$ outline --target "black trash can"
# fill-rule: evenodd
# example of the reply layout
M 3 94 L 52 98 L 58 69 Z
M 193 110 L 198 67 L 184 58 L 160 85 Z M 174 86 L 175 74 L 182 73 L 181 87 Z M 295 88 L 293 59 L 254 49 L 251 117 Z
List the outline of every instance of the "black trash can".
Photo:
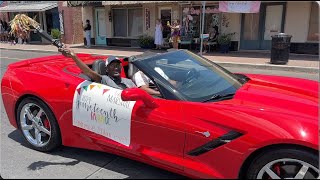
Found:
M 281 64 L 283 65 L 288 63 L 290 50 L 291 35 L 288 35 L 284 33 L 279 33 L 279 34 L 272 36 L 272 42 L 271 55 L 271 59 L 270 63 L 273 64 Z

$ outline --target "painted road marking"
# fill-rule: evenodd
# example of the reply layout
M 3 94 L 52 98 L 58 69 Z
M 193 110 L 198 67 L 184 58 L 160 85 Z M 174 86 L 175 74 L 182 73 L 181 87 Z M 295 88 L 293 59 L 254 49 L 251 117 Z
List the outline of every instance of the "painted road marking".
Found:
M 17 58 L 5 57 L 1 57 L 0 55 L 0 59 L 4 58 L 9 59 L 22 60 L 24 59 Z

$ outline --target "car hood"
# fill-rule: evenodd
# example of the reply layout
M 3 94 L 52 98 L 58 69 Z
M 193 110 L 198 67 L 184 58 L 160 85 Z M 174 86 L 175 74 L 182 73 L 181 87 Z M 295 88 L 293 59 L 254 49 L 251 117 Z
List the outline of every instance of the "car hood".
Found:
M 307 116 L 313 119 L 318 117 L 318 82 L 310 80 L 295 78 L 277 76 L 261 75 L 254 75 L 246 74 L 251 79 L 238 90 L 233 100 L 240 103 L 244 106 L 265 111 L 265 113 L 269 111 L 275 113 L 288 114 L 298 116 Z

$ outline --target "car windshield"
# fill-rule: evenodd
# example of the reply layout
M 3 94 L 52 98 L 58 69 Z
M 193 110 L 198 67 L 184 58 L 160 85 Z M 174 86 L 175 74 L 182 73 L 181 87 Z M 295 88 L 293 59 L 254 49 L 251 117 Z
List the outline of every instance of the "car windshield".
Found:
M 236 90 L 240 88 L 242 84 L 235 75 L 221 67 L 210 61 L 204 58 L 189 51 L 181 50 L 170 52 L 143 59 L 143 62 L 148 68 L 153 70 L 160 75 L 165 80 L 172 84 L 176 91 L 180 92 L 186 99 L 190 101 L 203 102 L 207 102 L 214 99 L 218 97 L 225 97 L 230 95 L 235 94 Z

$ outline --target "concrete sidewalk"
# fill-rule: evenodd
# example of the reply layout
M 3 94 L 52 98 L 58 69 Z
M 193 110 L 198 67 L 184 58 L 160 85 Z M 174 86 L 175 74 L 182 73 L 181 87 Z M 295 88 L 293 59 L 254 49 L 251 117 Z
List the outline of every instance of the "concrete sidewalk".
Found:
M 315 73 L 319 73 L 319 55 L 308 55 L 290 54 L 289 61 L 286 65 L 276 65 L 270 64 L 270 51 L 234 51 L 227 54 L 222 54 L 218 52 L 214 52 L 203 54 L 204 57 L 223 66 L 232 67 L 245 67 L 250 68 L 265 69 L 280 70 L 302 72 Z M 77 44 L 73 45 L 66 45 L 73 49 L 77 53 L 85 53 L 99 55 L 114 55 L 122 57 L 134 55 L 138 55 L 149 50 L 138 48 L 124 47 L 102 46 L 93 46 L 89 49 L 84 47 L 83 44 Z M 34 44 L 20 45 L 22 44 L 11 45 L 7 43 L 0 43 L 0 49 L 14 50 L 39 51 L 53 52 L 57 52 L 57 48 L 52 45 L 32 45 Z M 165 50 L 150 50 L 156 52 L 165 52 Z

